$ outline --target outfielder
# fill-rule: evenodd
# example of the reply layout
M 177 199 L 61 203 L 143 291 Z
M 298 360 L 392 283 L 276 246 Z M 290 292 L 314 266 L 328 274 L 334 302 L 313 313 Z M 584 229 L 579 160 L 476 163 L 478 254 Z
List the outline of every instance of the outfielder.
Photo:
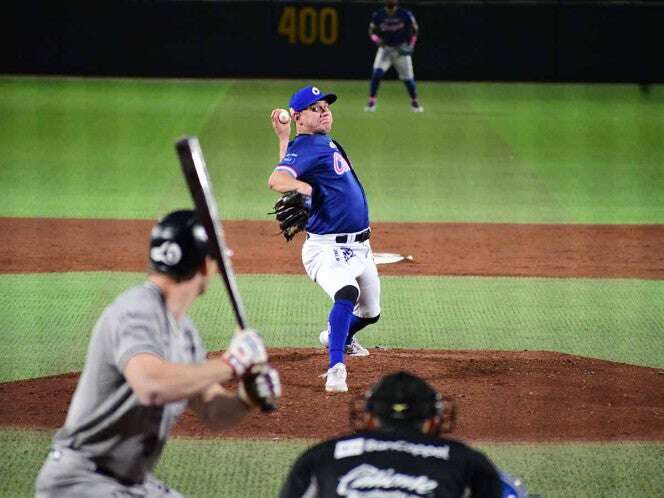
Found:
M 444 398 L 423 380 L 403 371 L 385 377 L 366 393 L 359 406 L 351 414 L 354 433 L 322 442 L 305 451 L 295 462 L 279 494 L 283 498 L 307 497 L 311 498 L 389 496 L 394 497 L 463 498 L 506 498 L 510 495 L 501 493 L 501 484 L 497 470 L 485 455 L 461 442 L 440 435 L 453 430 L 456 413 L 455 403 L 449 398 Z M 526 495 L 511 495 L 516 498 Z
M 90 341 L 85 365 L 69 408 L 64 426 L 55 435 L 52 447 L 36 481 L 36 497 L 90 498 L 97 497 L 179 497 L 183 496 L 155 478 L 152 471 L 159 459 L 171 428 L 189 403 L 205 424 L 221 430 L 240 421 L 252 407 L 278 398 L 281 390 L 277 372 L 266 364 L 267 354 L 261 337 L 255 331 L 243 331 L 235 335 L 222 358 L 206 360 L 206 353 L 196 328 L 185 313 L 200 294 L 204 293 L 217 268 L 215 259 L 209 257 L 208 239 L 193 210 L 174 211 L 162 219 L 152 228 L 149 254 L 151 272 L 145 284 L 126 291 L 107 307 L 97 322 Z M 240 389 L 234 395 L 219 384 L 234 377 L 240 378 Z
M 299 231 L 306 228 L 306 239 L 302 247 L 302 260 L 308 276 L 329 295 L 333 303 L 328 319 L 328 329 L 320 333 L 320 340 L 329 350 L 329 367 L 327 371 L 325 388 L 327 392 L 344 392 L 348 390 L 344 353 L 356 356 L 368 356 L 370 351 L 360 345 L 355 336 L 358 331 L 380 319 L 380 283 L 369 240 L 371 233 L 367 200 L 362 186 L 343 148 L 328 136 L 334 120 L 329 106 L 337 100 L 336 94 L 325 94 L 313 85 L 294 92 L 290 101 L 290 117 L 295 122 L 296 136 L 289 142 L 290 124 L 279 122 L 279 108 L 272 111 L 272 124 L 279 141 L 279 162 L 269 179 L 269 188 L 284 194 L 274 207 L 284 235 L 289 240 Z
M 411 99 L 411 109 L 415 112 L 422 112 L 423 108 L 418 103 L 417 93 L 412 61 L 412 56 L 418 36 L 419 28 L 414 16 L 411 12 L 398 6 L 398 0 L 385 0 L 385 7 L 374 12 L 369 25 L 369 37 L 378 47 L 373 65 L 373 71 L 370 83 L 369 99 L 364 111 L 375 112 L 378 92 L 381 79 L 386 72 L 394 65 L 399 77 L 404 83 Z

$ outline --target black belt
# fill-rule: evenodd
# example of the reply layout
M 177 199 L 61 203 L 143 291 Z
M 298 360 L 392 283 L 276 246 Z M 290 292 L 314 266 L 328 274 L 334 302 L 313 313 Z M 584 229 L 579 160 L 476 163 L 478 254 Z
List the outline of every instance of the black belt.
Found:
M 363 242 L 369 240 L 371 232 L 371 228 L 369 228 L 355 235 L 354 242 Z M 346 243 L 350 237 L 348 235 L 340 235 L 335 238 L 336 243 Z

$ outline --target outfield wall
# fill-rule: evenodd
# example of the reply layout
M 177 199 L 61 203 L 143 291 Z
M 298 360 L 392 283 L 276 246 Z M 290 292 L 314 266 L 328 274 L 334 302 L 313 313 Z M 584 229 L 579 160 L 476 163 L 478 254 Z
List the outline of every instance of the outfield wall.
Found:
M 331 2 L 201 1 L 195 0 L 154 2 L 123 0 L 108 2 L 11 0 L 8 10 L 11 29 L 1 30 L 0 74 L 57 74 L 115 76 L 206 77 L 368 78 L 374 50 L 366 32 L 371 11 L 383 2 Z M 664 2 L 588 2 L 584 1 L 532 2 L 419 2 L 401 2 L 414 11 L 422 30 L 415 57 L 416 77 L 427 80 L 664 82 L 664 66 L 655 48 L 664 46 Z

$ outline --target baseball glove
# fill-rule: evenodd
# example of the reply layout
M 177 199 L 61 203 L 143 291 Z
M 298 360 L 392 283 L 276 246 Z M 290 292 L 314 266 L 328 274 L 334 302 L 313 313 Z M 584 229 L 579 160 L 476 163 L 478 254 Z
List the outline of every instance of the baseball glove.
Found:
M 399 55 L 403 56 L 412 55 L 414 48 L 413 46 L 407 43 L 403 43 L 398 47 L 398 51 Z
M 239 394 L 240 398 L 248 407 L 257 406 L 264 412 L 268 412 L 276 410 L 277 406 L 277 402 L 281 395 L 281 384 L 279 375 L 277 370 L 265 363 L 252 366 L 243 376 L 240 381 L 239 388 Z
M 308 219 L 311 208 L 311 197 L 294 191 L 287 191 L 277 201 L 274 206 L 274 211 L 267 214 L 274 214 L 279 225 L 279 229 L 287 241 L 291 241 L 297 233 L 304 230 Z

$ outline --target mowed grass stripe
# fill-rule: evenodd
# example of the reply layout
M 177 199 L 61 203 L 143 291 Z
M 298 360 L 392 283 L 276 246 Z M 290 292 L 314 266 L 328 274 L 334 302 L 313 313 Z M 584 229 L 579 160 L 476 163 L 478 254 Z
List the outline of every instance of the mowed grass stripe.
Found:
M 133 218 L 156 217 L 178 206 L 187 206 L 192 203 L 179 170 L 173 146 L 175 139 L 185 134 L 198 134 L 230 86 L 223 82 L 136 80 L 0 78 L 0 145 L 5 152 L 0 159 L 0 190 L 3 200 L 0 211 L 5 216 Z
M 340 98 L 333 106 L 335 124 L 332 133 L 348 153 L 368 195 L 372 218 L 376 221 L 522 221 L 567 222 L 571 219 L 530 165 L 519 159 L 481 113 L 476 112 L 463 92 L 447 84 L 428 82 L 420 85 L 427 101 L 427 112 L 418 114 L 412 112 L 401 82 L 388 80 L 382 84 L 378 112 L 364 113 L 366 81 L 321 81 L 321 88 L 334 90 Z M 267 89 L 265 82 L 248 80 L 233 85 L 223 102 L 211 117 L 202 133 L 212 177 L 225 190 L 218 193 L 225 216 L 264 220 L 266 200 L 265 182 L 277 160 L 277 142 L 267 117 L 272 108 L 284 105 L 300 81 L 272 81 Z
M 664 154 L 664 87 L 649 95 L 643 94 L 637 85 L 576 85 L 562 84 L 540 85 L 523 84 L 467 85 L 458 84 L 454 87 L 486 121 L 521 160 L 528 163 L 547 186 L 549 192 L 575 221 L 587 223 L 615 223 L 622 219 L 630 219 L 637 223 L 649 223 L 661 218 L 664 208 L 661 202 L 664 177 L 659 160 Z
M 664 282 L 621 279 L 564 279 L 452 277 L 386 277 L 382 278 L 382 316 L 380 321 L 362 334 L 362 341 L 369 347 L 380 345 L 394 348 L 548 350 L 660 368 L 664 366 Z M 102 309 L 126 288 L 144 281 L 144 274 L 92 273 L 0 275 L 0 298 L 5 304 L 0 323 L 5 338 L 0 345 L 0 381 L 22 379 L 81 370 L 91 330 Z M 239 275 L 238 280 L 251 324 L 263 333 L 269 346 L 278 347 L 288 346 L 319 347 L 318 334 L 326 325 L 330 302 L 321 290 L 303 275 Z M 231 335 L 235 322 L 220 279 L 214 279 L 207 295 L 195 303 L 191 312 L 210 351 L 224 349 Z
M 466 84 L 423 82 L 419 86 L 425 113 L 411 113 L 401 82 L 388 80 L 382 85 L 378 112 L 362 113 L 367 87 L 366 81 L 326 81 L 318 82 L 324 90 L 336 91 L 334 136 L 345 146 L 368 193 L 373 221 L 664 223 L 664 209 L 659 201 L 664 193 L 664 180 L 658 159 L 664 155 L 664 100 L 656 90 L 647 98 L 639 97 L 634 85 Z M 270 109 L 286 106 L 293 89 L 310 82 L 291 80 L 229 80 L 205 81 L 145 80 L 28 79 L 0 77 L 0 145 L 6 152 L 0 159 L 0 216 L 155 218 L 171 208 L 190 205 L 172 146 L 175 138 L 184 133 L 199 133 L 223 217 L 235 219 L 264 219 L 276 196 L 266 188 L 266 181 L 278 158 L 277 142 L 269 122 Z
M 568 444 L 534 445 L 484 444 L 480 442 L 474 445 L 491 457 L 498 467 L 524 479 L 531 493 L 538 493 L 548 498 L 597 498 L 622 498 L 626 496 L 656 497 L 664 486 L 664 445 L 652 443 Z M 172 439 L 167 445 L 156 473 L 169 484 L 191 498 L 211 498 L 221 496 L 229 498 L 245 498 L 249 496 L 276 496 L 291 464 L 301 452 L 316 441 L 204 440 Z M 0 444 L 4 450 L 0 459 L 0 496 L 17 498 L 34 496 L 34 480 L 45 458 L 52 435 L 46 432 L 0 429 Z

